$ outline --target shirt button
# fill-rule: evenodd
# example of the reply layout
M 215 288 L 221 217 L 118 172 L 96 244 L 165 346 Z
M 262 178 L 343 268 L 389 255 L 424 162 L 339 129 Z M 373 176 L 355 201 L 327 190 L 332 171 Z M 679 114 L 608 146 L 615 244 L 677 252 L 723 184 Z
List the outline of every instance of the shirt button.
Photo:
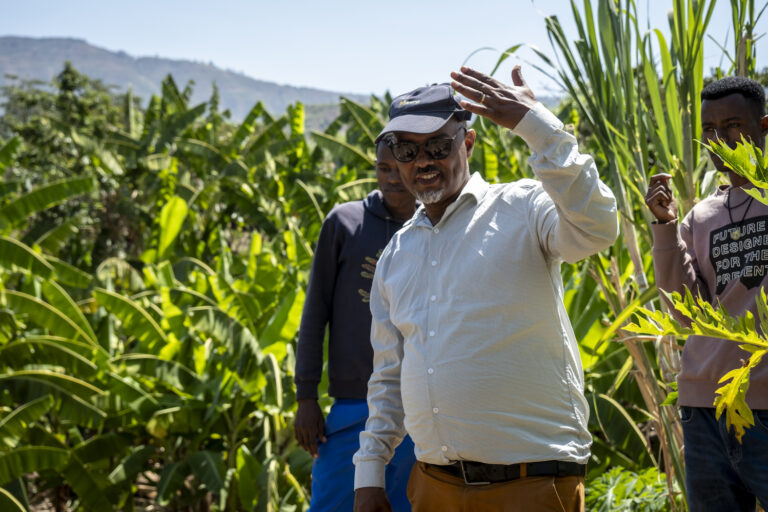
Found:
M 432 412 L 435 414 L 437 414 L 439 411 L 440 410 L 436 407 L 432 409 Z
M 438 261 L 437 263 L 437 260 L 432 260 L 431 264 L 433 267 L 437 265 Z
M 432 295 L 430 298 L 430 299 L 432 302 L 436 301 L 436 295 Z
M 441 449 L 443 452 L 447 452 L 448 448 L 447 446 L 443 445 L 442 447 L 441 445 Z
M 427 373 L 431 375 L 434 373 L 434 369 L 432 368 L 428 368 Z
M 434 228 L 433 231 L 435 234 L 439 233 L 439 228 Z
M 429 332 L 429 335 L 430 337 L 434 337 L 435 335 L 435 331 L 433 330 Z

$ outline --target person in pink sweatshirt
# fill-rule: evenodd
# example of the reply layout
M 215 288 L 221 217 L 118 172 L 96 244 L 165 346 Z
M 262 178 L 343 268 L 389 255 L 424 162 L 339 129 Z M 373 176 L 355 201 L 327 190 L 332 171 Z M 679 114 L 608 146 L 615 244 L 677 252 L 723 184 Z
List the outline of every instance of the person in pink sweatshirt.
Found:
M 745 193 L 744 188 L 751 186 L 747 180 L 728 169 L 720 159 L 711 154 L 715 168 L 729 177 L 730 185 L 719 187 L 715 193 L 696 204 L 678 226 L 678 208 L 668 182 L 669 174 L 658 174 L 651 178 L 645 201 L 657 221 L 652 224 L 654 268 L 658 287 L 668 292 L 684 292 L 685 286 L 713 304 L 720 303 L 731 315 L 743 315 L 749 310 L 757 317 L 755 299 L 768 281 L 768 208 Z M 752 372 L 746 404 L 754 411 L 755 425 L 748 429 L 741 442 L 725 427 L 725 415 L 715 419 L 714 399 L 719 379 L 729 371 L 740 366 L 750 355 L 731 341 L 695 335 L 689 337 L 683 350 L 682 369 L 677 379 L 685 448 L 686 482 L 690 511 L 755 511 L 757 498 L 764 507 L 768 506 L 768 360 L 763 360 Z M 768 131 L 765 91 L 756 81 L 742 77 L 728 77 L 709 84 L 703 88 L 701 110 L 702 138 L 707 141 L 719 138 L 732 147 L 744 136 L 763 149 Z M 685 321 L 677 312 L 673 312 L 678 319 Z

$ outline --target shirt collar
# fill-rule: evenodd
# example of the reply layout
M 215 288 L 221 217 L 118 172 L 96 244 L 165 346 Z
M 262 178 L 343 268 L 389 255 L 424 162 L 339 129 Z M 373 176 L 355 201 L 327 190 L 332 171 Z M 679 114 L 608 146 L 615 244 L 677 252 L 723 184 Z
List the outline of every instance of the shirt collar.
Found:
M 482 177 L 479 172 L 475 172 L 471 176 L 467 183 L 463 188 L 456 200 L 447 207 L 443 216 L 438 224 L 442 223 L 461 205 L 470 200 L 474 199 L 476 205 L 483 199 L 489 188 L 489 184 Z M 418 226 L 433 227 L 427 215 L 423 205 L 420 205 L 415 214 L 413 220 L 414 225 Z

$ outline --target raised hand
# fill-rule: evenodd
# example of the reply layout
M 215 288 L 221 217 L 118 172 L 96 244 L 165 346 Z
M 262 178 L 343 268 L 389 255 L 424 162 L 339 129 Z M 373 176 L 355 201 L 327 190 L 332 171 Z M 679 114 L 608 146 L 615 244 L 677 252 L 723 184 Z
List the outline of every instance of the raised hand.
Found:
M 324 417 L 317 401 L 312 399 L 303 399 L 298 401 L 298 408 L 294 422 L 295 436 L 300 446 L 315 458 L 318 454 L 318 439 L 322 442 L 326 441 L 324 433 Z
M 514 128 L 530 109 L 536 105 L 537 101 L 534 94 L 523 79 L 520 66 L 514 67 L 511 73 L 512 85 L 505 84 L 487 75 L 467 67 L 462 67 L 460 72 L 451 72 L 453 89 L 475 103 L 464 101 L 460 102 L 463 108 L 473 113 L 487 118 L 499 125 L 510 129 Z
M 671 178 L 671 174 L 661 173 L 655 175 L 650 178 L 648 190 L 645 196 L 645 202 L 649 209 L 659 222 L 666 223 L 671 221 L 677 218 L 678 212 L 677 204 L 669 184 Z

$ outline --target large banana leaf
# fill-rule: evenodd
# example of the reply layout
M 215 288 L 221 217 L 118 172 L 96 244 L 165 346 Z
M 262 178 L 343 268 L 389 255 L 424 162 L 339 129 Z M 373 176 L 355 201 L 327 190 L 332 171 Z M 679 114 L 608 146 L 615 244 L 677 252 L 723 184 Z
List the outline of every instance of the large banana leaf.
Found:
M 173 248 L 177 237 L 187 216 L 188 210 L 187 203 L 181 198 L 173 195 L 163 207 L 160 213 L 160 235 L 158 245 L 158 262 L 168 258 L 170 252 Z
M 22 139 L 18 136 L 15 136 L 0 145 L 0 171 L 2 171 L 11 164 L 22 143 Z
M 0 265 L 11 271 L 14 267 L 25 270 L 33 274 L 43 278 L 48 278 L 52 275 L 53 267 L 43 257 L 28 246 L 13 238 L 0 236 Z
M 93 343 L 95 339 L 86 331 L 66 314 L 44 301 L 26 293 L 6 290 L 0 296 L 4 298 L 9 307 L 18 314 L 24 315 L 38 325 L 46 329 L 52 334 L 58 336 L 75 340 L 80 340 Z
M 61 286 L 54 281 L 50 280 L 45 280 L 41 285 L 43 293 L 49 304 L 65 315 L 85 332 L 89 339 L 94 345 L 98 345 L 98 339 L 90 324 L 85 317 L 80 308 Z M 86 276 L 90 277 L 87 273 Z
M 206 450 L 190 454 L 187 459 L 196 477 L 211 491 L 217 493 L 221 491 L 224 487 L 225 469 L 220 453 Z
M 6 512 L 28 512 L 26 507 L 19 501 L 8 491 L 0 486 L 0 509 Z
M 0 442 L 9 448 L 15 448 L 27 429 L 30 423 L 34 422 L 49 411 L 53 405 L 54 399 L 50 396 L 42 396 L 18 407 L 8 414 L 0 419 Z
M 31 473 L 49 469 L 59 469 L 65 466 L 69 459 L 70 455 L 67 450 L 60 448 L 45 446 L 26 446 L 17 448 L 9 452 L 0 453 L 0 485 L 3 485 L 15 479 Z
M 137 338 L 147 350 L 153 353 L 164 347 L 168 341 L 166 335 L 149 313 L 136 302 L 119 294 L 105 289 L 98 288 L 93 291 L 96 302 L 118 318 L 122 324 L 124 332 L 128 335 Z
M 58 341 L 50 339 L 38 338 L 15 341 L 7 344 L 0 348 L 0 360 L 9 366 L 18 369 L 31 365 L 35 367 L 47 366 L 61 369 L 71 375 L 86 379 L 94 377 L 100 366 L 90 360 L 95 353 L 92 345 L 87 346 L 90 350 L 85 354 L 81 354 Z
M 94 188 L 94 180 L 89 177 L 81 177 L 61 180 L 38 187 L 11 201 L 0 209 L 0 216 L 6 219 L 10 224 L 18 224 L 24 221 L 33 214 L 42 211 L 89 192 Z

